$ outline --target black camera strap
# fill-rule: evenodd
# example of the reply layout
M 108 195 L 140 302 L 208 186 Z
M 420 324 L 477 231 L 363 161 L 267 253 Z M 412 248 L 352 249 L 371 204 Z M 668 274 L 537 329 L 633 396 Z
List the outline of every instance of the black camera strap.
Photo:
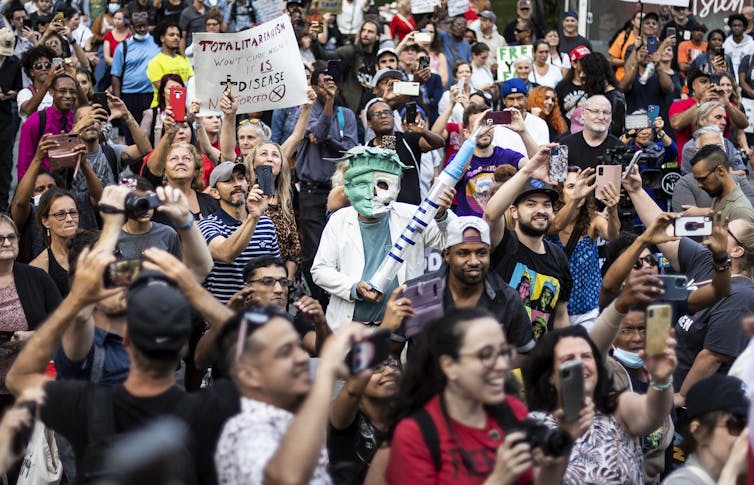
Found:
M 441 469 L 442 462 L 439 436 L 434 422 L 431 416 L 423 406 L 415 413 L 411 417 L 418 425 L 431 456 L 436 472 Z M 514 428 L 518 420 L 505 400 L 500 405 L 494 406 L 485 406 L 485 410 L 505 432 Z M 452 422 L 447 424 L 451 426 Z

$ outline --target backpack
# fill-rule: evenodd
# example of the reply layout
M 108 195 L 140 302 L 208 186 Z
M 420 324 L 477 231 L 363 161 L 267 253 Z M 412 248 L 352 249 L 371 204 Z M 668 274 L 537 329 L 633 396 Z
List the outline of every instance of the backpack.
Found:
M 425 408 L 422 407 L 410 417 L 418 424 L 425 443 L 430 452 L 435 470 L 439 471 L 442 465 L 439 438 L 435 424 L 432 418 Z M 503 401 L 499 406 L 485 406 L 486 411 L 503 430 L 511 430 L 518 421 L 507 402 Z
M 96 385 L 91 385 L 87 388 L 85 397 L 87 408 L 87 442 L 84 452 L 81 469 L 77 470 L 77 480 L 81 483 L 95 483 L 112 476 L 113 472 L 122 472 L 122 470 L 111 470 L 107 468 L 108 453 L 114 444 L 120 439 L 133 433 L 132 432 L 116 435 L 113 408 L 112 388 Z M 183 398 L 178 404 L 171 414 L 184 420 L 190 416 L 192 400 Z M 178 454 L 176 462 L 190 466 L 195 462 L 187 446 L 183 446 Z

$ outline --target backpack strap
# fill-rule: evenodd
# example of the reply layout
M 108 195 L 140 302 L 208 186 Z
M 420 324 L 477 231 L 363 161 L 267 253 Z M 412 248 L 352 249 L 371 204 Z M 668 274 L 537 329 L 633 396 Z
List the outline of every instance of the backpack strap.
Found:
M 89 381 L 97 385 L 101 380 L 104 373 L 105 354 L 104 341 L 102 346 L 96 344 L 96 336 L 93 348 L 93 355 Z
M 125 79 L 126 67 L 127 57 L 128 43 L 129 37 L 123 41 L 123 47 L 122 51 L 123 53 L 122 74 L 121 79 Z M 122 89 L 122 82 L 121 84 L 121 91 Z
M 503 430 L 509 430 L 515 427 L 518 420 L 513 413 L 512 410 L 506 401 L 503 401 L 500 405 L 492 406 L 486 406 L 485 408 L 487 412 Z
M 115 432 L 113 411 L 112 388 L 96 385 L 90 385 L 86 390 L 87 413 L 87 444 L 84 450 L 83 469 L 78 471 L 79 476 L 86 482 L 103 477 L 106 473 L 104 466 L 104 454 L 112 442 Z
M 431 455 L 435 470 L 439 471 L 441 467 L 441 453 L 438 432 L 437 434 L 437 429 L 431 417 L 424 407 L 421 407 L 411 418 L 416 422 L 420 429 L 422 436 Z
M 105 142 L 100 144 L 104 155 L 111 169 L 116 180 L 120 180 L 120 175 L 122 171 L 120 160 L 117 156 L 113 148 L 109 142 Z
M 41 141 L 42 138 L 44 134 L 44 130 L 46 129 L 47 116 L 46 115 L 46 109 L 42 109 L 44 110 L 37 111 L 39 120 L 38 134 L 38 138 L 37 142 Z

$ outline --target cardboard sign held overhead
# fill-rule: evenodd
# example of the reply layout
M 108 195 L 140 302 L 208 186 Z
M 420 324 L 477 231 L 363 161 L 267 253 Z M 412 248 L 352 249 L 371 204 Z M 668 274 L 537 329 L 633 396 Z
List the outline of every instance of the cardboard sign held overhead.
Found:
M 434 11 L 434 7 L 440 5 L 440 0 L 412 0 L 411 4 L 412 8 L 412 14 L 431 13 Z
M 516 77 L 515 62 L 517 59 L 523 56 L 528 56 L 533 59 L 533 45 L 525 45 L 523 46 L 511 46 L 499 48 L 497 53 L 498 69 L 498 77 L 497 81 L 500 82 Z
M 196 76 L 196 97 L 201 103 L 201 114 L 220 114 L 219 101 L 228 85 L 239 104 L 238 114 L 298 106 L 307 102 L 307 82 L 298 46 L 289 17 L 284 15 L 273 20 L 243 32 L 224 34 L 196 33 L 194 37 L 194 56 Z

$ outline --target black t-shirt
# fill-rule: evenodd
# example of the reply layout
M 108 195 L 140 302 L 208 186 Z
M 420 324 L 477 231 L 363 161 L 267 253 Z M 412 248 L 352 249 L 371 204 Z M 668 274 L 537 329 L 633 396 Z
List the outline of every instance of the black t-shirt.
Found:
M 588 96 L 582 85 L 578 86 L 571 81 L 564 79 L 556 85 L 555 90 L 558 97 L 558 101 L 561 112 L 570 126 L 572 116 L 576 108 L 585 104 Z
M 529 352 L 536 344 L 529 315 L 520 298 L 519 294 L 504 281 L 495 271 L 487 273 L 485 280 L 485 289 L 482 293 L 476 307 L 489 310 L 502 324 L 507 342 L 516 347 L 517 351 L 521 353 Z M 449 287 L 446 283 L 443 295 L 443 308 L 446 312 L 456 307 Z
M 342 430 L 335 429 L 332 424 L 328 424 L 327 441 L 327 446 L 329 458 L 329 470 L 334 482 L 340 485 L 360 484 L 364 482 L 369 465 L 375 453 L 387 436 L 387 434 L 375 428 L 365 413 L 358 409 L 355 419 L 348 427 Z
M 556 305 L 569 299 L 573 284 L 567 258 L 563 250 L 545 239 L 545 254 L 536 253 L 520 242 L 515 232 L 506 229 L 502 241 L 494 250 L 491 256 L 491 265 L 518 294 L 531 320 L 534 334 L 538 339 L 552 328 Z
M 620 139 L 610 134 L 608 134 L 606 139 L 599 145 L 595 147 L 588 145 L 585 140 L 582 132 L 561 137 L 560 143 L 568 146 L 568 162 L 569 166 L 577 166 L 580 168 L 595 167 L 599 164 L 596 157 L 604 156 L 609 148 L 623 145 Z
M 581 45 L 586 46 L 591 52 L 593 49 L 591 42 L 587 39 L 581 35 L 577 35 L 573 37 L 568 37 L 562 34 L 561 33 L 558 47 L 558 51 L 567 55 L 570 55 L 571 50 Z
M 198 393 L 189 394 L 174 386 L 162 394 L 145 398 L 132 396 L 121 383 L 112 387 L 113 419 L 116 434 L 125 434 L 139 429 L 158 416 L 175 415 L 178 408 L 187 410 L 186 415 L 179 416 L 189 426 L 190 442 L 186 444 L 195 462 L 194 474 L 200 484 L 213 484 L 217 482 L 214 461 L 214 451 L 225 421 L 240 411 L 240 396 L 230 381 L 220 381 Z M 65 380 L 48 382 L 45 386 L 46 400 L 40 411 L 41 420 L 49 427 L 65 436 L 75 451 L 77 470 L 84 470 L 83 461 L 88 438 L 88 389 L 92 384 L 82 381 Z
M 401 188 L 396 201 L 416 205 L 421 204 L 421 197 L 419 185 L 419 169 L 422 153 L 419 143 L 420 135 L 410 132 L 395 132 L 396 140 L 396 151 L 401 162 L 408 167 L 402 172 L 401 179 Z M 374 140 L 370 140 L 367 146 L 374 146 Z
M 11 91 L 19 92 L 23 88 L 22 83 L 22 74 L 20 62 L 15 56 L 9 56 L 4 58 L 0 67 L 0 88 L 4 94 Z M 13 121 L 12 104 L 12 100 L 0 101 L 0 121 L 4 124 L 8 125 Z M 12 134 L 10 128 L 6 127 L 3 131 L 8 134 L 7 138 L 12 140 Z
M 729 361 L 720 366 L 716 373 L 727 374 L 734 360 L 745 348 L 748 341 L 740 322 L 743 317 L 754 313 L 754 282 L 745 277 L 732 277 L 731 282 L 731 292 L 729 296 L 720 300 L 713 305 L 692 315 L 685 315 L 678 319 L 676 330 L 678 365 L 674 374 L 674 387 L 679 390 L 699 352 L 704 349 L 730 357 Z M 712 274 L 712 254 L 703 246 L 686 237 L 680 240 L 678 254 L 681 273 L 686 274 L 689 280 L 698 282 L 709 280 Z

